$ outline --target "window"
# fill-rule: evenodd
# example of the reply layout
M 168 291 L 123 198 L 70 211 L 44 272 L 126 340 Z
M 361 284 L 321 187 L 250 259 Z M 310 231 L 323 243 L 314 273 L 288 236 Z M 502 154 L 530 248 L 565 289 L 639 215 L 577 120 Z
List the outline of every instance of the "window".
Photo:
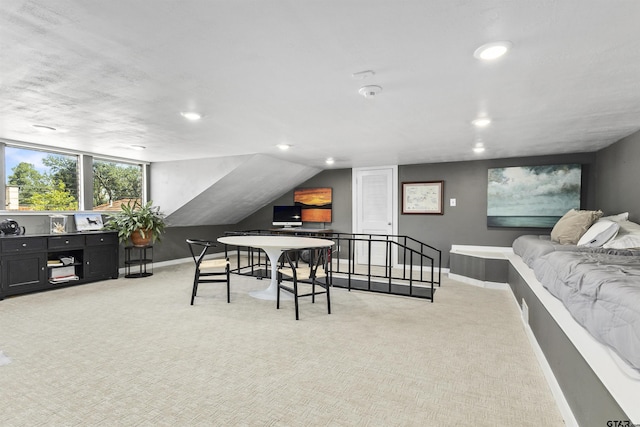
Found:
M 58 211 L 77 210 L 79 206 L 78 201 L 78 156 L 18 147 L 5 146 L 6 185 L 5 190 L 5 209 L 13 211 Z
M 25 143 L 13 144 L 0 140 L 0 158 L 4 153 L 5 178 L 0 183 L 4 185 L 4 189 L 0 188 L 0 210 L 2 210 L 2 198 L 4 197 L 4 210 L 15 212 L 69 211 L 100 210 L 119 210 L 121 205 L 133 201 L 146 202 L 147 186 L 146 176 L 148 165 L 125 159 L 94 158 L 92 154 L 73 151 L 53 151 L 41 146 L 36 146 Z
M 142 202 L 143 170 L 141 164 L 136 164 L 94 159 L 93 164 L 93 202 L 94 210 L 120 210 L 121 205 L 131 203 L 135 201 Z

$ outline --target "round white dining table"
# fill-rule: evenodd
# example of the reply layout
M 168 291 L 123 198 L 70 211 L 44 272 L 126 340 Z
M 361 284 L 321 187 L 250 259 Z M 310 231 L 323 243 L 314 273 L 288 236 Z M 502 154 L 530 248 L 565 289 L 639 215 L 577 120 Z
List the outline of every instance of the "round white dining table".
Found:
M 277 277 L 278 261 L 283 250 L 317 248 L 325 248 L 334 245 L 334 242 L 330 240 L 317 238 L 273 235 L 242 235 L 240 236 L 227 236 L 216 239 L 221 243 L 228 245 L 243 247 L 250 247 L 262 249 L 268 256 L 271 266 L 271 280 L 269 286 L 263 290 L 250 292 L 250 295 L 256 298 L 268 300 L 276 300 L 277 296 Z

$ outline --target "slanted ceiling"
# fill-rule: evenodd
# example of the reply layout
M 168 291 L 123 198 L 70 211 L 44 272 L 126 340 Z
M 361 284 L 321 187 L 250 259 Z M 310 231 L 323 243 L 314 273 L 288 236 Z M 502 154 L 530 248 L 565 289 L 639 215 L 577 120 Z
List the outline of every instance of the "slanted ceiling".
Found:
M 167 223 L 172 226 L 218 225 L 231 225 L 237 223 L 278 197 L 309 179 L 320 171 L 319 169 L 290 162 L 265 155 L 253 155 L 154 163 L 151 172 L 152 199 L 167 215 Z
M 597 151 L 640 129 L 640 0 L 332 0 L 207 1 L 203 0 L 2 0 L 0 16 L 0 138 L 150 162 L 261 154 L 325 169 L 325 158 L 334 157 L 336 168 L 428 163 Z M 508 40 L 513 46 L 506 56 L 489 64 L 473 58 L 473 51 L 483 43 Z M 364 84 L 384 87 L 378 96 L 366 99 L 357 92 Z M 476 130 L 470 122 L 478 116 L 492 117 L 492 125 Z M 188 122 L 179 113 L 194 110 L 204 115 L 199 122 Z M 477 141 L 487 148 L 481 155 L 471 151 Z M 280 152 L 275 145 L 284 141 L 294 147 Z M 60 129 L 55 133 L 32 125 L 42 125 Z M 374 71 L 367 79 L 357 72 Z M 147 150 L 133 151 L 135 145 L 145 146 Z

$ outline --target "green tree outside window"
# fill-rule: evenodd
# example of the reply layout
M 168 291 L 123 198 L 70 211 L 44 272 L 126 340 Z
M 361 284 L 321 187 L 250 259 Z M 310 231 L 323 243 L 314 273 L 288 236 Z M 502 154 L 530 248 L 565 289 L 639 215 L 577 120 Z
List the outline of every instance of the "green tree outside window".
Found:
M 82 178 L 79 173 L 78 164 L 78 156 L 19 147 L 5 146 L 5 168 L 9 172 L 6 182 L 7 188 L 12 190 L 7 191 L 7 209 L 12 210 L 53 211 L 79 210 L 79 183 Z M 142 203 L 143 170 L 141 164 L 94 159 L 92 171 L 93 175 L 93 210 L 112 210 L 119 209 L 121 204 L 135 201 Z

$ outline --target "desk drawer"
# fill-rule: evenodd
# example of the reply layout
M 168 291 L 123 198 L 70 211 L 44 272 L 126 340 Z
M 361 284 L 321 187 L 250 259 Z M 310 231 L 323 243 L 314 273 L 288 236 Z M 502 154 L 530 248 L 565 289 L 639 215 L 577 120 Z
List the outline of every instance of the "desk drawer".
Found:
M 84 236 L 80 235 L 67 235 L 69 236 L 64 236 L 48 237 L 48 248 L 53 249 L 76 248 L 84 246 Z
M 6 237 L 2 239 L 1 244 L 2 252 L 4 253 L 13 252 L 11 253 L 18 252 L 35 251 L 42 250 L 46 249 L 46 238 L 22 238 Z
M 106 233 L 104 234 L 92 234 L 86 236 L 86 245 L 88 246 L 111 245 L 118 244 L 118 238 L 116 233 Z

